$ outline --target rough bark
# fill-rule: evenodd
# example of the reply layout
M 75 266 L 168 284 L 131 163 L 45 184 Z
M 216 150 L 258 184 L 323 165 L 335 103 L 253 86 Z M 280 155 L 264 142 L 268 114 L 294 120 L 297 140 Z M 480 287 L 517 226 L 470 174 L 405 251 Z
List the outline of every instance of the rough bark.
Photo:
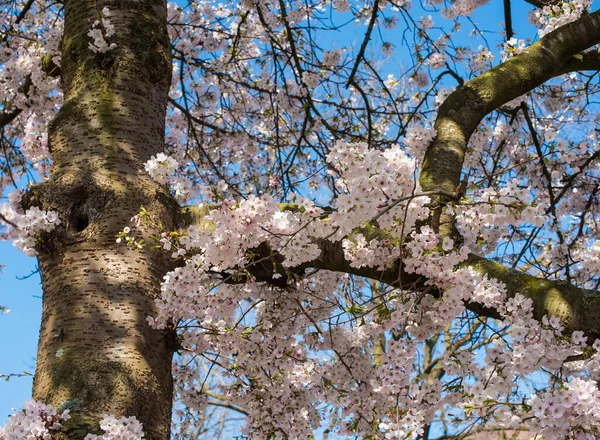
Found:
M 143 206 L 167 228 L 172 227 L 177 206 L 165 189 L 151 180 L 143 171 L 143 163 L 164 148 L 165 115 L 171 72 L 170 48 L 166 26 L 166 2 L 162 0 L 65 0 L 64 5 L 65 20 L 61 67 L 64 105 L 49 127 L 49 137 L 54 166 L 52 178 L 30 191 L 26 204 L 59 212 L 63 225 L 39 242 L 39 262 L 43 283 L 43 312 L 33 393 L 34 398 L 63 408 L 70 407 L 73 418 L 63 428 L 63 438 L 81 439 L 89 432 L 98 432 L 98 422 L 104 415 L 135 416 L 142 422 L 147 439 L 165 439 L 169 438 L 172 392 L 171 360 L 174 343 L 172 333 L 155 331 L 148 326 L 146 317 L 155 313 L 153 300 L 159 293 L 161 277 L 171 268 L 169 259 L 156 252 L 134 252 L 115 242 L 116 235 Z M 105 54 L 91 52 L 87 33 L 105 5 L 110 8 L 116 35 L 109 40 L 118 46 Z

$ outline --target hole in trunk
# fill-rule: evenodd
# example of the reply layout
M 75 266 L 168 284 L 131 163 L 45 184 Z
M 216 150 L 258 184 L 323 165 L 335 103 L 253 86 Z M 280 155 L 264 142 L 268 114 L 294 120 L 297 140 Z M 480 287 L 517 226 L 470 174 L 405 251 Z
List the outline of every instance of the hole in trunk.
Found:
M 81 214 L 76 216 L 75 217 L 72 223 L 74 231 L 77 232 L 81 232 L 87 228 L 89 224 L 89 220 L 87 215 L 85 214 Z

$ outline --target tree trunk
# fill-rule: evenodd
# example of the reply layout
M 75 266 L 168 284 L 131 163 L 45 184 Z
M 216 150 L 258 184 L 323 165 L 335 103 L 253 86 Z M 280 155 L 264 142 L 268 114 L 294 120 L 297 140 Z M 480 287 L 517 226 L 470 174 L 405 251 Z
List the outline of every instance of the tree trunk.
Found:
M 81 439 L 89 432 L 98 432 L 98 422 L 104 415 L 135 416 L 142 422 L 147 439 L 167 439 L 169 435 L 172 393 L 171 359 L 174 342 L 172 332 L 151 330 L 145 319 L 155 311 L 154 299 L 160 292 L 160 281 L 170 266 L 169 258 L 157 252 L 134 251 L 116 242 L 116 235 L 143 206 L 168 229 L 172 229 L 177 206 L 164 187 L 153 182 L 143 170 L 143 163 L 164 148 L 165 116 L 171 72 L 170 48 L 166 26 L 166 2 L 162 0 L 66 0 L 64 4 L 65 22 L 61 64 L 64 105 L 48 129 L 55 170 L 50 180 L 31 190 L 25 203 L 58 212 L 63 224 L 39 243 L 39 262 L 43 284 L 43 312 L 33 393 L 35 399 L 71 409 L 73 419 L 62 428 L 66 439 Z M 109 7 L 116 34 L 106 40 L 118 46 L 105 53 L 94 53 L 88 45 L 92 40 L 87 34 L 103 7 Z

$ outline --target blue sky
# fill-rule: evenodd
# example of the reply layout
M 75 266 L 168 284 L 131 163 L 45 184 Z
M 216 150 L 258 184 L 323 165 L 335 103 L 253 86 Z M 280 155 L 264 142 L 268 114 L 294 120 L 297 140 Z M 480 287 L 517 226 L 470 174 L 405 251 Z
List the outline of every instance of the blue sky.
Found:
M 29 275 L 36 267 L 36 259 L 27 256 L 13 247 L 12 243 L 0 242 L 0 263 L 6 266 L 0 277 L 0 304 L 6 306 L 11 309 L 10 313 L 0 316 L 0 374 L 21 373 L 25 371 L 34 372 L 37 343 L 42 307 L 40 277 L 36 274 L 24 280 L 16 278 Z M 4 423 L 14 407 L 18 408 L 22 406 L 23 402 L 31 397 L 32 377 L 14 377 L 7 382 L 0 378 L 0 425 Z

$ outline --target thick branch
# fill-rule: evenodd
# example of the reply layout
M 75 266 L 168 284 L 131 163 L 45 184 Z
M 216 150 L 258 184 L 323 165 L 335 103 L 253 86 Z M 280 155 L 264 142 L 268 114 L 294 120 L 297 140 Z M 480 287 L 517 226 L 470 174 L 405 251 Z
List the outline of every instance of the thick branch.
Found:
M 550 6 L 559 3 L 560 0 L 551 0 L 547 1 L 533 0 L 524 0 L 528 3 L 538 8 L 542 8 L 545 6 Z
M 468 260 L 460 265 L 464 268 L 471 267 L 481 274 L 505 283 L 508 297 L 514 297 L 518 292 L 533 301 L 535 318 L 541 320 L 544 315 L 558 316 L 569 333 L 577 330 L 584 331 L 590 339 L 600 338 L 600 323 L 597 318 L 600 314 L 600 293 L 578 288 L 564 281 L 552 281 L 540 279 L 476 255 L 471 254 Z M 357 275 L 380 281 L 399 288 L 421 290 L 426 288 L 424 278 L 401 271 L 399 263 L 395 264 L 383 271 L 368 267 L 358 268 L 352 267 L 349 261 L 345 259 L 341 243 L 320 242 L 322 253 L 319 259 L 305 266 Z M 494 318 L 499 318 L 498 312 L 484 307 L 477 303 L 467 302 L 466 307 L 479 315 Z
M 468 141 L 474 130 L 485 116 L 493 110 L 533 89 L 548 80 L 562 73 L 565 65 L 571 70 L 574 56 L 600 42 L 600 11 L 595 11 L 550 33 L 517 55 L 458 88 L 448 97 L 442 105 L 435 123 L 436 137 L 426 152 L 420 179 L 420 183 L 424 191 L 440 190 L 452 192 L 459 186 L 463 162 Z M 435 199 L 437 205 L 436 214 L 432 220 L 432 226 L 443 233 L 451 233 L 452 222 L 440 218 L 443 205 L 448 202 L 448 198 L 441 196 Z
M 579 330 L 585 332 L 590 339 L 600 338 L 600 296 L 600 292 L 578 288 L 564 281 L 559 280 L 553 281 L 538 278 L 475 255 L 471 255 L 467 261 L 461 265 L 465 267 L 471 267 L 481 274 L 486 274 L 490 277 L 505 283 L 509 298 L 519 293 L 533 301 L 534 309 L 534 317 L 539 320 L 545 315 L 554 315 L 560 317 L 565 327 L 568 332 Z
M 464 268 L 471 267 L 479 273 L 498 280 L 505 284 L 508 297 L 513 297 L 518 293 L 532 300 L 534 305 L 534 317 L 539 320 L 545 315 L 555 315 L 561 318 L 567 332 L 579 330 L 585 332 L 590 339 L 600 338 L 600 322 L 597 318 L 600 314 L 600 296 L 598 292 L 578 288 L 566 282 L 543 280 L 475 255 L 471 254 L 468 260 L 460 265 Z M 353 267 L 350 261 L 345 258 L 342 243 L 319 240 L 321 254 L 318 259 L 289 270 L 296 274 L 310 268 L 346 273 L 376 280 L 397 288 L 418 291 L 428 288 L 432 294 L 441 296 L 442 292 L 433 292 L 424 277 L 403 271 L 400 260 L 390 265 L 384 270 L 368 267 Z M 210 208 L 183 207 L 181 212 L 179 228 L 195 224 L 203 228 L 210 227 L 205 218 Z M 258 280 L 278 285 L 285 281 L 285 277 L 273 279 L 274 270 L 272 264 L 259 264 L 246 267 L 247 271 Z M 466 307 L 478 315 L 494 318 L 500 318 L 498 311 L 483 307 L 480 303 L 467 302 Z M 372 227 L 359 230 L 367 240 L 386 238 L 384 232 Z M 266 257 L 273 251 L 264 243 L 256 250 L 257 260 L 271 260 Z M 279 255 L 274 258 L 280 262 L 284 259 Z M 242 282 L 245 280 L 237 277 L 234 282 Z M 290 209 L 287 205 L 282 209 Z
M 592 51 L 586 52 L 579 54 L 573 56 L 567 60 L 557 73 L 557 75 L 564 74 L 576 71 L 600 71 L 600 54 L 595 50 Z

